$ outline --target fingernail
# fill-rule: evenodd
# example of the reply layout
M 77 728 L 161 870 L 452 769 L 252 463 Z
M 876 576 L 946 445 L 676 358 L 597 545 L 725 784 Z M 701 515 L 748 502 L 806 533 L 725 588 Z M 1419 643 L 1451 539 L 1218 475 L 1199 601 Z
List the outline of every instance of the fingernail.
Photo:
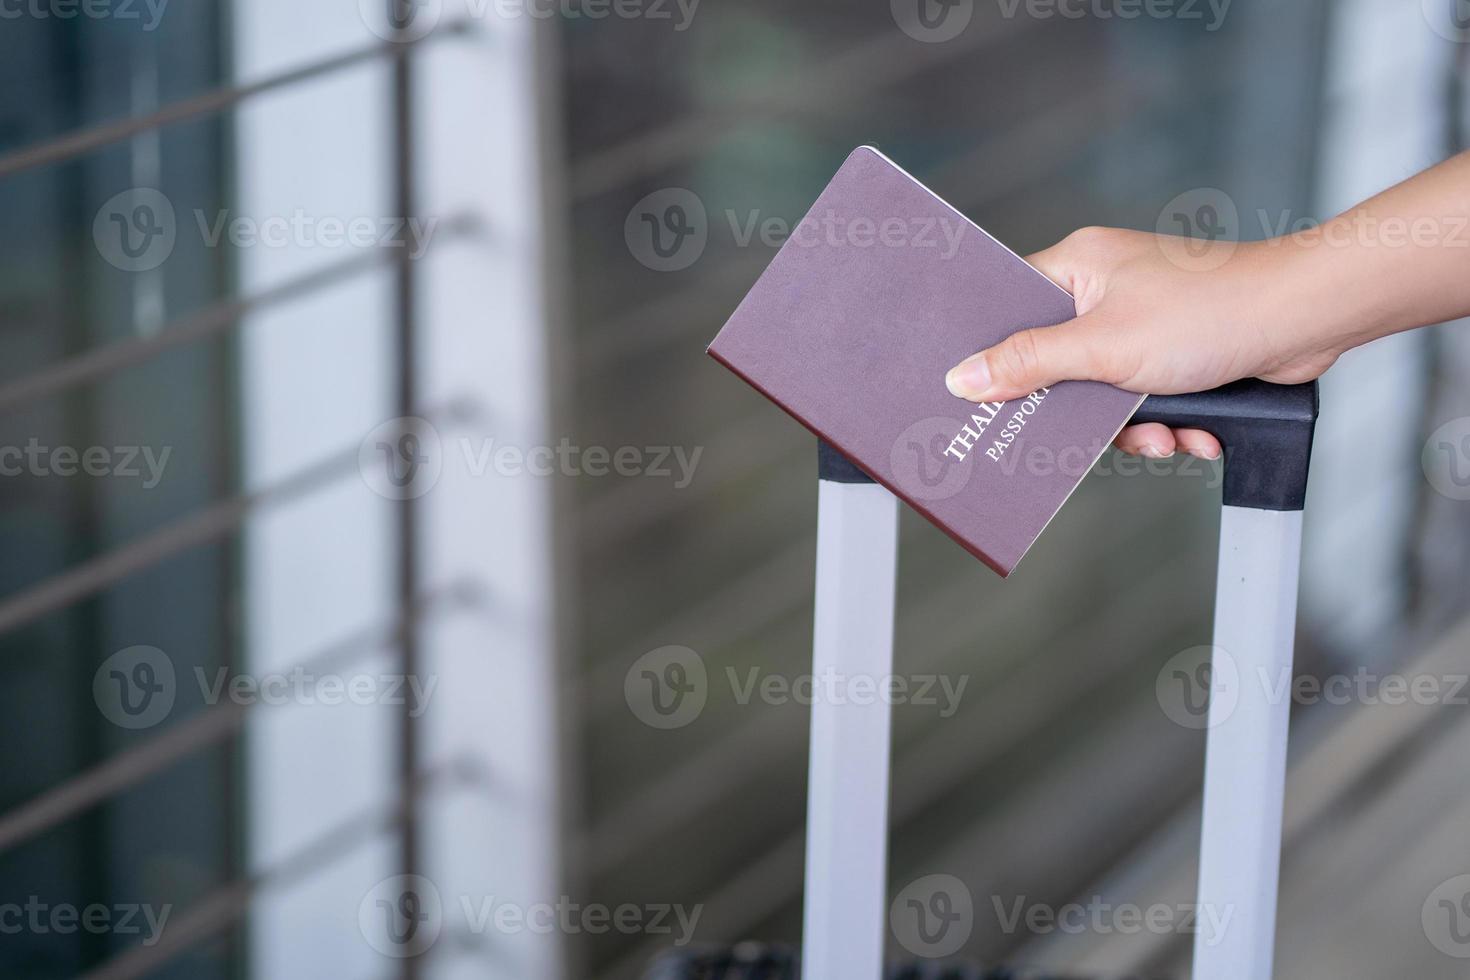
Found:
M 1143 454 L 1151 458 L 1158 459 L 1163 459 L 1171 457 L 1174 453 L 1164 451 L 1161 447 L 1154 445 L 1147 445 L 1142 448 Z
M 1191 455 L 1202 460 L 1209 461 L 1217 460 L 1219 457 L 1219 452 L 1208 452 L 1196 449 L 1191 449 L 1186 451 Z
M 973 400 L 981 400 L 991 385 L 991 375 L 984 357 L 978 355 L 963 362 L 950 370 L 946 377 L 946 384 L 949 391 L 957 397 Z

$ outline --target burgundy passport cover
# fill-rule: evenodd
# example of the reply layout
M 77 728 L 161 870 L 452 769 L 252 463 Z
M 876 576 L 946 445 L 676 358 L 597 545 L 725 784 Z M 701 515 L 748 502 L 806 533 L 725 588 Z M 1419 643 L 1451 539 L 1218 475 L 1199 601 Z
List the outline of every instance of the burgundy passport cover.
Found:
M 943 382 L 949 367 L 1021 329 L 1063 322 L 1075 316 L 1073 298 L 873 148 L 854 150 L 715 339 L 708 352 L 1001 574 L 1008 576 L 1142 400 L 1141 396 L 1094 382 L 1066 382 L 1007 403 L 974 404 L 949 394 Z

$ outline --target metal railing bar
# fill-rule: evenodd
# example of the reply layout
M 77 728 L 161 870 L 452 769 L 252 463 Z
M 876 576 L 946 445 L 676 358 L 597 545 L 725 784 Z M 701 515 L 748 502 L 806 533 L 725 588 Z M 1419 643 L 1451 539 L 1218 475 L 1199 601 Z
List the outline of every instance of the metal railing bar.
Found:
M 732 934 L 740 934 L 799 898 L 801 883 L 801 853 L 804 846 L 804 829 L 798 828 L 770 848 L 762 857 L 746 865 L 751 869 L 705 900 L 705 920 Z M 962 765 L 980 743 L 972 731 L 945 730 L 917 743 L 895 747 L 895 791 L 892 797 L 892 826 L 897 827 L 932 803 L 970 771 Z M 1183 579 L 1178 570 L 1183 558 L 1175 557 L 1137 586 L 1139 591 L 1158 589 L 1167 595 L 1169 585 L 1179 586 Z M 1036 734 L 1020 725 L 998 726 L 1009 739 L 982 746 L 991 758 L 997 758 L 1017 744 L 1024 744 Z M 1095 643 L 1095 635 L 1088 623 L 1078 623 L 1063 630 L 1056 643 Z M 657 942 L 641 945 L 616 967 L 599 974 L 604 977 L 620 976 L 618 970 L 632 962 L 646 963 L 656 950 Z M 970 727 L 990 719 L 993 713 L 972 709 L 964 716 Z M 1128 630 L 1126 604 L 1120 603 L 1113 607 L 1124 636 Z M 932 660 L 938 664 L 965 647 L 962 643 L 952 642 L 947 650 Z M 949 778 L 934 780 L 916 779 L 934 768 L 950 772 Z M 1074 686 L 1084 698 L 1095 682 L 1080 677 Z M 1186 605 L 1177 602 L 1163 607 L 1182 611 Z M 1051 681 L 1042 676 L 1035 682 L 1045 689 Z
M 249 313 L 336 284 L 382 263 L 381 257 L 362 256 L 319 270 L 248 297 L 215 304 L 184 317 L 154 334 L 132 338 L 94 349 L 0 386 L 0 411 L 114 374 L 169 350 L 193 344 L 224 333 Z
M 242 726 L 245 706 L 225 701 L 173 726 L 159 736 L 136 748 L 128 750 L 70 778 L 33 799 L 14 808 L 0 820 L 0 853 L 13 848 L 162 770 L 176 761 L 223 740 Z
M 1095 132 L 1105 131 L 1112 123 L 1104 111 L 1097 91 L 1091 91 L 974 148 L 958 159 L 932 171 L 921 171 L 919 176 L 959 208 L 974 209 L 1038 183 L 1066 160 L 1067 150 L 1074 149 Z M 773 250 L 753 249 L 750 258 L 721 262 L 717 272 L 701 277 L 677 291 L 661 293 L 653 300 L 597 321 L 596 329 L 588 331 L 589 339 L 580 373 L 584 376 L 607 370 L 624 358 L 681 342 L 708 343 L 719 324 L 705 322 L 699 314 L 708 312 L 711 297 L 728 293 L 733 297 L 753 283 L 774 255 Z M 1016 161 L 1052 160 L 1047 168 L 1017 167 Z M 707 334 L 691 338 L 690 328 L 704 322 Z
M 786 744 L 799 737 L 805 717 L 794 712 L 774 719 L 760 717 L 737 727 L 647 788 L 641 788 L 634 799 L 613 808 L 588 831 L 581 845 L 591 856 L 597 874 L 611 871 L 615 862 L 609 855 L 626 855 L 658 837 L 666 827 L 694 818 L 699 809 L 716 801 L 732 785 L 737 785 L 761 772 L 759 761 L 770 757 L 759 746 Z M 944 610 L 966 607 L 968 614 L 926 649 L 904 655 L 906 670 L 936 672 L 967 651 L 973 634 L 969 624 L 982 617 L 989 601 L 975 608 L 974 583 L 943 574 L 933 587 L 921 582 L 917 591 L 923 598 L 908 615 L 920 622 L 945 622 Z M 924 770 L 919 760 L 938 758 L 947 760 L 931 768 L 942 774 L 950 769 L 961 770 L 966 757 L 981 740 L 981 733 L 959 738 L 947 729 L 941 746 L 909 753 L 908 777 Z M 1184 581 L 1178 572 L 1184 561 L 1175 559 L 1141 587 L 1154 591 Z M 1084 623 L 1061 624 L 1043 640 L 1046 646 L 1075 642 Z M 1017 684 L 1013 669 L 1025 669 L 1025 660 L 992 665 L 1007 678 L 1004 683 Z M 1001 705 L 1030 704 L 1045 691 L 1005 697 Z M 1093 681 L 1086 671 L 1076 671 L 1068 677 L 1080 693 Z M 1031 682 L 1046 687 L 1055 695 L 1058 690 L 1050 679 L 1040 675 Z M 1104 658 L 1092 658 L 1087 666 L 1101 671 L 1111 665 Z M 994 710 L 966 716 L 968 721 L 995 717 Z M 1026 720 L 1018 717 L 1015 727 L 1020 728 Z
M 258 703 L 219 702 L 210 706 L 137 747 L 126 750 L 70 778 L 0 816 L 0 854 L 15 847 L 179 761 L 229 737 L 243 728 L 250 708 Z M 473 603 L 472 592 L 461 587 L 451 586 L 423 596 L 408 621 L 401 617 L 391 622 L 376 624 L 340 640 L 296 663 L 296 668 L 316 672 L 344 666 L 374 652 L 397 644 L 406 628 L 446 609 Z
M 701 443 L 719 451 L 707 453 L 696 481 L 668 496 L 652 493 L 637 481 L 628 480 L 591 499 L 577 512 L 586 552 L 594 552 L 606 546 L 632 538 L 643 529 L 721 493 L 738 482 L 747 482 L 762 472 L 789 473 L 794 466 L 815 466 L 810 437 L 798 427 L 783 424 L 763 405 L 760 410 L 746 413 Z
M 1289 772 L 1293 797 L 1283 825 L 1283 853 L 1291 852 L 1336 812 L 1353 793 L 1367 787 L 1388 760 L 1411 749 L 1415 744 L 1433 738 L 1433 728 L 1445 722 L 1448 712 L 1443 705 L 1393 705 L 1381 703 L 1355 706 L 1345 713 L 1304 710 L 1293 735 L 1302 746 L 1294 752 Z M 1155 837 L 1162 841 L 1183 836 L 1187 844 L 1149 875 L 1137 880 L 1140 894 L 1174 893 L 1192 896 L 1200 804 L 1197 792 Z M 1447 632 L 1425 652 L 1395 668 L 1401 675 L 1413 677 L 1452 677 L 1470 639 L 1470 619 Z M 1163 936 L 1167 941 L 1153 945 L 1172 947 L 1161 951 L 1128 943 L 1129 961 L 1145 967 L 1176 952 L 1187 956 L 1188 946 Z M 1157 974 L 1158 969 L 1133 969 L 1119 971 L 1133 975 Z
M 131 948 L 83 975 L 79 980 L 132 980 L 149 974 L 241 919 L 259 892 L 303 880 L 349 854 L 368 840 L 400 830 L 405 802 L 400 798 L 391 803 L 348 819 L 267 870 L 220 887 L 179 916 L 170 919 L 156 945 Z M 415 786 L 415 796 L 436 788 L 452 771 L 427 770 Z
M 668 643 L 699 635 L 719 636 L 724 644 L 731 646 L 810 601 L 815 535 L 805 535 L 772 559 L 758 565 L 739 578 L 686 608 L 679 616 L 658 626 L 633 643 L 619 646 L 626 651 L 633 651 L 635 656 Z M 584 709 L 590 722 L 607 716 L 621 707 L 626 710 L 623 698 L 624 676 L 633 657 L 613 657 L 593 666 L 580 686 L 584 694 Z
M 998 139 L 987 140 L 955 160 L 918 175 L 955 206 L 965 210 L 977 209 L 1037 184 L 1065 163 L 1069 154 L 1091 137 L 1116 125 L 1107 111 L 1119 106 L 1141 115 L 1178 104 L 1177 99 L 1145 91 L 1123 94 L 1092 90 L 1016 127 Z M 702 344 L 712 338 L 718 323 L 706 323 L 707 336 L 690 337 L 689 328 L 704 321 L 699 314 L 708 311 L 711 295 L 734 294 L 754 281 L 775 253 L 758 249 L 750 260 L 722 262 L 718 271 L 627 311 L 597 319 L 578 372 L 584 377 L 612 368 L 620 359 L 693 339 Z M 1017 167 L 1016 161 L 1051 160 L 1047 168 Z M 1029 145 L 1018 151 L 1018 143 Z
M 87 127 L 0 156 L 0 180 L 33 169 L 66 161 L 149 131 L 223 112 L 249 99 L 378 59 L 404 57 L 416 47 L 433 38 L 448 37 L 465 31 L 465 23 L 450 23 L 417 42 L 403 43 L 383 42 L 298 67 L 242 85 L 220 88 L 167 105 L 153 112 Z
M 1039 22 L 1029 17 L 991 21 L 985 29 L 973 28 L 960 37 L 943 44 L 920 44 L 896 29 L 852 45 L 795 76 L 783 76 L 752 97 L 710 109 L 591 153 L 570 168 L 569 182 L 574 201 L 584 200 L 632 182 L 639 177 L 669 166 L 709 145 L 728 138 L 732 127 L 816 111 L 829 111 L 831 106 L 903 81 L 992 44 L 1008 41 L 1036 28 Z
M 137 336 L 87 351 L 8 383 L 0 383 L 0 411 L 59 393 L 73 387 L 95 381 L 143 363 L 167 351 L 208 340 L 235 327 L 248 315 L 331 287 L 374 269 L 390 267 L 395 258 L 393 251 L 375 249 L 264 289 L 253 295 L 217 303 L 187 315 L 149 335 Z M 452 238 L 468 234 L 476 225 L 472 215 L 456 215 L 445 222 L 445 236 Z M 440 239 L 436 238 L 427 248 L 434 251 Z
M 805 831 L 799 830 L 786 836 L 754 860 L 741 863 L 740 868 L 718 891 L 702 902 L 702 922 L 717 926 L 723 936 L 742 936 L 768 916 L 768 909 L 781 907 L 800 896 L 805 848 Z M 595 975 L 594 980 L 621 980 L 639 975 L 658 952 L 668 944 L 664 940 L 648 939 L 634 945 L 630 951 Z M 779 897 L 779 901 L 771 902 L 773 893 Z
M 355 450 L 322 461 L 270 488 L 224 500 L 57 575 L 0 602 L 0 633 L 8 632 L 87 597 L 131 575 L 178 554 L 234 532 L 253 511 L 307 495 L 335 481 L 358 465 Z
M 712 339 L 723 318 L 708 319 L 712 298 L 727 295 L 736 298 L 753 284 L 774 256 L 774 250 L 752 248 L 749 255 L 720 260 L 715 272 L 699 276 L 686 287 L 660 292 L 653 300 L 639 304 L 624 312 L 595 318 L 580 351 L 578 373 L 584 377 L 612 367 L 622 359 L 690 339 L 690 328 L 703 326 L 707 335 L 701 338 L 705 344 Z
M 265 489 L 241 494 L 206 507 L 190 515 L 87 562 L 79 564 L 0 602 L 0 635 L 89 596 L 114 583 L 177 554 L 225 536 L 239 528 L 251 514 L 265 507 L 276 506 L 311 494 L 358 467 L 358 450 L 355 446 L 327 458 Z M 457 402 L 416 413 L 423 419 L 458 423 L 467 416 Z
M 667 826 L 678 826 L 721 797 L 733 785 L 739 785 L 767 769 L 772 747 L 797 743 L 808 720 L 801 712 L 785 712 L 777 715 L 754 717 L 729 731 L 648 786 L 642 788 L 627 802 L 607 810 L 587 832 L 583 847 L 595 874 L 605 874 L 614 869 L 617 861 L 664 833 Z M 934 588 L 923 587 L 924 601 L 910 614 L 920 621 L 945 622 L 944 611 L 964 607 L 968 612 L 956 630 L 916 656 L 905 653 L 906 670 L 937 669 L 948 658 L 963 650 L 970 633 L 969 624 L 984 617 L 985 599 L 977 607 L 973 582 L 942 575 Z M 778 641 L 778 648 L 801 650 L 807 635 L 790 635 L 790 646 Z

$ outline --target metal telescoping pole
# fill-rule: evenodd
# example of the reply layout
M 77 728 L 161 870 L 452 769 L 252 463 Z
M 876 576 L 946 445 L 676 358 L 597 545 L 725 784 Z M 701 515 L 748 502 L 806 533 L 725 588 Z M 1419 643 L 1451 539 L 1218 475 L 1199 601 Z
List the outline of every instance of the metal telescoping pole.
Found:
M 1286 765 L 1302 513 L 1227 506 L 1223 509 L 1216 598 L 1212 683 L 1217 693 L 1233 686 L 1226 696 L 1214 695 L 1209 706 L 1196 934 L 1194 944 L 1194 980 L 1267 980 L 1272 976 Z M 1225 923 L 1217 935 L 1205 923 Z
M 877 691 L 892 672 L 898 510 L 896 498 L 824 444 L 820 456 L 812 705 L 804 912 L 803 977 L 878 980 L 882 977 L 885 926 L 891 707 L 885 698 L 826 697 L 827 690 L 844 690 L 853 679 L 874 679 Z
M 1225 480 L 1215 612 L 1193 980 L 1271 980 L 1273 964 L 1303 505 L 1317 407 L 1316 385 L 1285 387 L 1245 381 L 1213 393 L 1148 400 L 1134 421 L 1158 421 L 1176 427 L 1202 428 L 1215 433 L 1225 447 Z

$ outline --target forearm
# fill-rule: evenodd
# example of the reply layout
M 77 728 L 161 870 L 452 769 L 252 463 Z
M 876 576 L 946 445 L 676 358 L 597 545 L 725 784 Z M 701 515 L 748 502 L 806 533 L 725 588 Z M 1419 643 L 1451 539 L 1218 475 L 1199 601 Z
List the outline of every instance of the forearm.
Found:
M 1470 315 L 1470 154 L 1463 154 L 1388 190 L 1313 230 L 1264 243 L 1267 250 L 1282 250 L 1280 288 L 1290 294 L 1272 299 L 1287 302 L 1304 320 L 1288 328 L 1307 330 L 1342 350 L 1403 330 Z
M 1470 315 L 1470 155 L 1462 155 L 1395 187 L 1319 227 L 1245 245 L 1219 240 L 1185 254 L 1210 259 L 1202 269 L 1180 259 L 1180 239 L 1112 229 L 1084 228 L 1029 261 L 1076 297 L 1078 317 L 1067 323 L 1021 331 L 956 365 L 945 378 L 951 392 L 970 401 L 1009 400 L 1062 380 L 1102 380 L 1136 392 L 1165 394 L 1209 389 L 1246 376 L 1289 385 L 1318 378 L 1347 350 L 1387 334 Z M 1125 430 L 1119 442 L 1131 451 L 1165 456 L 1179 447 L 1209 457 L 1220 449 L 1208 433 L 1144 425 Z

